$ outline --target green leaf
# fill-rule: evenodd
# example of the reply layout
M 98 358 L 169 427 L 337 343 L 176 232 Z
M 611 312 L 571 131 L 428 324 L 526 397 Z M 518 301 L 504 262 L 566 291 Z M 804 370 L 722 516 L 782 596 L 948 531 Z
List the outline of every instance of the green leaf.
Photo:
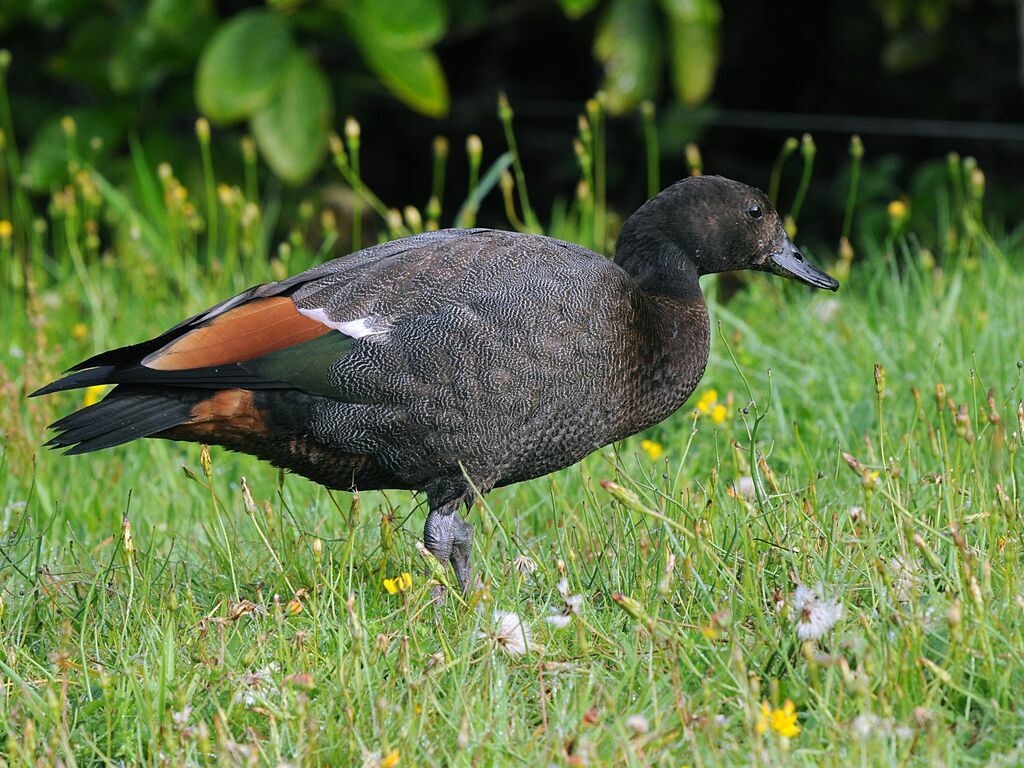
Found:
M 196 101 L 201 111 L 213 120 L 220 122 L 232 122 L 249 116 L 270 102 L 278 92 L 288 59 L 294 52 L 293 44 L 285 21 L 278 14 L 263 10 L 253 10 L 238 15 L 218 29 L 201 54 L 196 74 Z
M 654 96 L 660 79 L 662 58 L 661 31 L 658 18 L 651 4 L 645 0 L 617 0 L 611 4 L 601 20 L 595 37 L 594 54 L 606 71 L 602 90 L 606 93 L 608 109 L 614 114 L 620 114 L 633 108 L 641 101 Z
M 672 66 L 672 79 L 678 99 L 685 105 L 697 105 L 705 101 L 711 92 L 720 58 L 719 31 L 721 20 L 721 11 L 716 0 L 663 0 L 662 4 L 669 13 L 669 44 Z
M 449 109 L 449 95 L 447 82 L 436 54 L 428 49 L 396 49 L 387 47 L 357 31 L 356 37 L 365 60 L 388 89 L 412 109 L 432 117 L 441 117 L 447 114 Z
M 572 19 L 577 19 L 584 15 L 588 12 L 597 4 L 597 0 L 557 0 L 566 16 Z
M 350 14 L 358 17 L 356 23 L 363 29 L 366 36 L 374 38 L 378 43 L 388 48 L 427 48 L 442 38 L 447 26 L 447 16 L 445 7 L 441 0 L 401 0 L 397 2 L 382 2 L 378 0 L 363 0 L 348 10 Z
M 49 721 L 48 712 L 47 707 L 42 698 L 33 690 L 33 686 L 29 685 L 19 676 L 17 672 L 2 661 L 0 661 L 0 669 L 9 680 L 20 688 L 24 698 L 24 703 L 34 716 L 37 721 L 44 723 Z M 11 686 L 12 693 L 14 687 Z
M 117 93 L 134 93 L 152 90 L 163 80 L 169 68 L 167 53 L 157 32 L 147 24 L 133 21 L 118 30 L 114 37 L 113 51 L 110 56 L 107 68 L 110 87 Z
M 694 22 L 702 22 L 718 28 L 721 21 L 722 12 L 718 0 L 660 0 L 661 5 L 667 15 L 672 19 Z
M 209 16 L 211 9 L 208 0 L 149 0 L 146 12 L 147 22 L 163 35 L 169 37 L 178 37 L 190 31 L 203 20 Z
M 501 175 L 513 162 L 513 156 L 511 152 L 505 152 L 494 161 L 472 192 L 462 204 L 454 220 L 454 226 L 462 228 L 470 225 L 485 198 L 496 185 L 500 179 Z
M 327 78 L 317 65 L 305 53 L 295 53 L 288 61 L 277 96 L 253 116 L 252 123 L 253 134 L 263 155 L 276 174 L 286 181 L 295 184 L 304 181 L 317 169 L 324 155 L 333 114 L 331 94 Z
M 146 15 L 147 24 L 153 28 L 162 38 L 171 42 L 177 48 L 190 52 L 193 56 L 199 51 L 210 32 L 215 20 L 209 0 L 149 0 Z
M 175 621 L 168 619 L 163 638 L 162 651 L 158 682 L 156 715 L 159 720 L 163 720 L 166 708 L 167 694 L 173 687 L 175 667 Z
M 72 25 L 88 15 L 95 6 L 94 0 L 31 0 L 31 2 L 11 3 L 4 3 L 4 5 L 21 6 L 25 14 L 36 21 L 41 26 L 51 30 Z
M 105 92 L 109 86 L 108 61 L 111 54 L 111 27 L 114 22 L 107 16 L 98 14 L 81 21 L 68 29 L 67 44 L 52 54 L 48 60 L 48 67 L 53 74 L 69 81 L 82 84 L 95 92 Z

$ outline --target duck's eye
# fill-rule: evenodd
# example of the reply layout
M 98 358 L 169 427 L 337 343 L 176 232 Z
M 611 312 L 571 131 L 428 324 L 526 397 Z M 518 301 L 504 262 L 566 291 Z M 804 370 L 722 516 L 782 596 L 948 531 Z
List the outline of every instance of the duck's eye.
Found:
M 747 210 L 747 214 L 750 218 L 755 219 L 760 219 L 763 214 L 761 207 L 757 204 L 753 202 Z

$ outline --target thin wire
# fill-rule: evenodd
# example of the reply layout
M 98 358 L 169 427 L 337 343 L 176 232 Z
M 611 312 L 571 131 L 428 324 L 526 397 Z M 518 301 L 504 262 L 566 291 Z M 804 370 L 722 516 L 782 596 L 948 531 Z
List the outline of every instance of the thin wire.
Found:
M 823 132 L 828 133 L 899 136 L 917 138 L 965 139 L 984 141 L 1024 142 L 1024 125 L 1017 123 L 889 117 L 863 115 L 798 113 L 712 108 L 706 110 L 698 120 L 707 125 L 744 129 L 771 130 L 790 132 Z M 517 117 L 538 119 L 566 119 L 580 113 L 580 104 L 556 101 L 536 101 L 516 99 L 515 104 Z

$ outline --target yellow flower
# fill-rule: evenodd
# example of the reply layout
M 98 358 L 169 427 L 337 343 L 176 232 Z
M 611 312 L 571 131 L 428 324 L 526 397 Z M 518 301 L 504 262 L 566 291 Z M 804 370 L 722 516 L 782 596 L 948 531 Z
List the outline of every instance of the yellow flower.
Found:
M 698 402 L 696 407 L 701 413 L 705 415 L 709 414 L 716 403 L 719 395 L 715 389 L 708 389 L 701 397 Z
M 94 385 L 85 389 L 83 399 L 83 406 L 87 407 L 95 404 L 100 401 L 101 398 L 106 387 L 105 385 Z
M 217 186 L 217 196 L 220 203 L 225 207 L 230 206 L 233 201 L 233 190 L 226 184 L 222 183 Z
M 782 736 L 788 738 L 794 738 L 800 731 L 800 726 L 796 724 L 798 716 L 792 701 L 787 699 L 781 709 L 772 709 L 767 702 L 762 702 L 760 713 L 755 728 L 758 734 L 763 734 L 770 728 Z
M 893 200 L 888 204 L 887 209 L 888 214 L 891 219 L 901 221 L 908 215 L 908 206 L 901 200 Z
M 380 764 L 381 768 L 394 768 L 399 764 L 400 760 L 399 750 L 393 748 L 389 753 L 382 758 Z
M 286 607 L 286 611 L 291 615 L 299 615 L 304 609 L 302 602 L 298 598 L 294 598 L 289 601 Z
M 13 226 L 11 222 L 7 220 L 0 220 L 0 239 L 4 240 L 8 240 L 12 237 L 13 231 Z
M 876 470 L 870 470 L 872 471 L 867 471 L 863 474 L 861 479 L 864 486 L 868 488 L 873 488 L 881 485 L 880 472 Z
M 701 396 L 696 405 L 696 410 L 703 415 L 710 415 L 715 424 L 720 424 L 727 420 L 728 416 L 727 405 L 718 402 L 718 392 L 714 389 L 709 389 Z M 731 404 L 731 394 L 727 399 Z
M 657 442 L 647 439 L 641 441 L 641 449 L 646 453 L 653 462 L 660 458 L 663 453 L 663 448 L 661 444 Z
M 408 590 L 412 582 L 411 574 L 408 572 L 404 572 L 400 575 L 393 578 L 384 578 L 383 583 L 384 587 L 389 594 L 394 594 Z
M 72 336 L 77 340 L 82 340 L 88 334 L 88 326 L 82 322 L 76 322 L 72 328 Z

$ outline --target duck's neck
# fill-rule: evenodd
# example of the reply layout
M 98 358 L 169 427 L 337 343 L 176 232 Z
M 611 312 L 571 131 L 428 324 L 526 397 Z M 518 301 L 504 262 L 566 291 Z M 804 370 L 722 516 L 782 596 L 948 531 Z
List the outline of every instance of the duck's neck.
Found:
M 684 297 L 645 292 L 638 298 L 637 317 L 642 327 L 640 347 L 638 353 L 641 375 L 637 385 L 641 399 L 648 402 L 647 413 L 649 425 L 659 422 L 683 405 L 698 384 L 706 368 L 710 347 L 710 322 L 706 305 L 698 289 L 696 295 Z
M 657 249 L 657 244 L 633 237 L 628 243 L 628 250 L 616 253 L 615 262 L 631 274 L 639 289 L 634 303 L 638 344 L 637 352 L 638 378 L 633 384 L 637 404 L 636 423 L 630 425 L 634 432 L 661 421 L 680 408 L 696 387 L 708 364 L 708 354 L 711 347 L 711 325 L 706 304 L 697 281 L 697 270 L 687 257 Z
M 643 219 L 634 215 L 624 225 L 616 246 L 615 263 L 632 276 L 637 285 L 648 294 L 704 303 L 698 280 L 700 274 L 689 254 L 684 254 L 657 230 L 643 227 Z

